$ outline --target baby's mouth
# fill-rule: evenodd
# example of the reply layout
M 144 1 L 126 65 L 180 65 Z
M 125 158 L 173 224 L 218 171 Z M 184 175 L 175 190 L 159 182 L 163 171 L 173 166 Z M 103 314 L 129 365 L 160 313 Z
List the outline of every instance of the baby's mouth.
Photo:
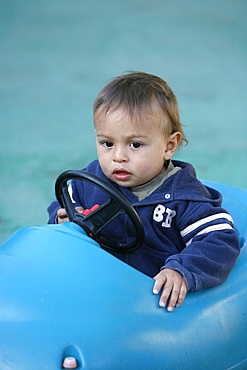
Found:
M 130 179 L 131 175 L 129 172 L 124 169 L 115 169 L 113 172 L 113 176 L 114 176 L 116 180 L 121 181 L 128 181 Z

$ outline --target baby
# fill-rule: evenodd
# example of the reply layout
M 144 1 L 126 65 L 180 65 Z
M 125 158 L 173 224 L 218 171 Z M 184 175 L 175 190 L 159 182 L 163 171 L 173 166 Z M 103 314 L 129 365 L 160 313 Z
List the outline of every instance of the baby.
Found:
M 114 253 L 118 258 L 151 277 L 155 280 L 153 294 L 161 293 L 159 303 L 161 307 L 166 307 L 169 312 L 182 304 L 188 291 L 196 291 L 212 287 L 223 283 L 229 274 L 240 251 L 240 244 L 233 226 L 233 219 L 221 206 L 221 196 L 218 191 L 203 185 L 196 177 L 194 168 L 188 163 L 171 159 L 181 143 L 186 141 L 181 124 L 175 95 L 165 81 L 157 76 L 140 72 L 131 72 L 115 78 L 104 87 L 97 97 L 94 104 L 94 118 L 98 159 L 89 164 L 84 170 L 95 174 L 116 187 L 130 202 L 139 214 L 145 228 L 145 240 L 138 250 L 126 254 Z M 73 182 L 73 198 L 80 207 L 89 209 L 95 204 L 103 204 L 102 193 L 96 188 L 92 192 L 92 186 L 84 182 Z M 55 201 L 49 207 L 49 223 L 68 221 L 66 211 Z M 107 230 L 109 236 L 109 228 L 113 238 L 118 236 L 113 231 L 129 226 L 124 224 L 118 225 L 118 221 L 114 221 Z

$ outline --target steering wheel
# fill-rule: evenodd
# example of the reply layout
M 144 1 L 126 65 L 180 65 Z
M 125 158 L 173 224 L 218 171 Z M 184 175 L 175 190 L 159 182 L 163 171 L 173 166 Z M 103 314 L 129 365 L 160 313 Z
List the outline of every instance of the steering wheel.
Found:
M 70 170 L 62 173 L 57 179 L 55 185 L 55 191 L 57 199 L 61 206 L 66 210 L 69 220 L 81 226 L 85 230 L 87 234 L 100 244 L 105 249 L 111 251 L 115 251 L 123 253 L 129 253 L 139 248 L 143 242 L 144 236 L 144 229 L 138 214 L 127 199 L 114 187 L 102 179 L 95 175 L 82 170 Z M 90 183 L 96 186 L 106 193 L 107 193 L 110 199 L 88 214 L 78 213 L 75 208 L 75 203 L 73 203 L 69 194 L 68 185 L 68 181 L 73 180 L 73 179 L 82 180 Z M 108 239 L 101 235 L 101 231 L 114 219 L 121 213 L 125 213 L 128 217 L 134 229 L 135 233 L 133 240 L 126 242 L 118 242 Z

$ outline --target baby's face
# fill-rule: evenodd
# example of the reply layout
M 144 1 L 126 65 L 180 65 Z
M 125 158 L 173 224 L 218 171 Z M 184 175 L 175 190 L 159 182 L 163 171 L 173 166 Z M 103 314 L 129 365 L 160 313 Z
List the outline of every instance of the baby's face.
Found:
M 152 114 L 145 118 L 137 121 L 133 120 L 120 109 L 112 111 L 109 111 L 105 114 L 98 115 L 95 121 L 96 142 L 99 162 L 104 173 L 109 179 L 124 187 L 134 187 L 146 183 L 165 170 L 164 165 L 164 161 L 170 159 L 172 155 L 170 148 L 170 135 L 165 134 L 168 130 L 164 127 L 165 123 L 161 121 L 161 115 L 157 113 Z

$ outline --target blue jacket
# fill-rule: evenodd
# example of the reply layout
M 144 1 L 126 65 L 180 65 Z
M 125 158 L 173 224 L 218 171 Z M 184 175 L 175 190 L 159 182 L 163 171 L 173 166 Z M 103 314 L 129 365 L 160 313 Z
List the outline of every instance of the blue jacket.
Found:
M 234 231 L 232 218 L 221 206 L 221 194 L 214 189 L 204 186 L 196 177 L 194 168 L 188 163 L 173 160 L 173 165 L 183 168 L 170 177 L 157 189 L 150 195 L 141 201 L 127 188 L 121 187 L 109 180 L 103 173 L 97 160 L 88 165 L 85 170 L 98 176 L 110 183 L 124 195 L 136 209 L 143 223 L 145 231 L 145 236 L 143 244 L 138 250 L 127 254 L 113 253 L 118 258 L 149 276 L 154 277 L 163 267 L 178 271 L 185 279 L 188 291 L 194 291 L 209 288 L 223 283 L 228 276 L 240 251 L 240 244 L 236 232 Z M 107 196 L 99 188 L 85 182 L 75 180 L 73 186 L 73 199 L 84 208 L 90 209 L 94 204 L 102 204 L 107 200 Z M 107 237 L 115 240 L 122 239 L 121 233 L 128 235 L 129 223 L 122 219 L 116 219 L 104 229 Z M 55 223 L 57 210 L 60 204 L 56 201 L 49 206 L 48 211 L 50 217 L 48 223 Z

